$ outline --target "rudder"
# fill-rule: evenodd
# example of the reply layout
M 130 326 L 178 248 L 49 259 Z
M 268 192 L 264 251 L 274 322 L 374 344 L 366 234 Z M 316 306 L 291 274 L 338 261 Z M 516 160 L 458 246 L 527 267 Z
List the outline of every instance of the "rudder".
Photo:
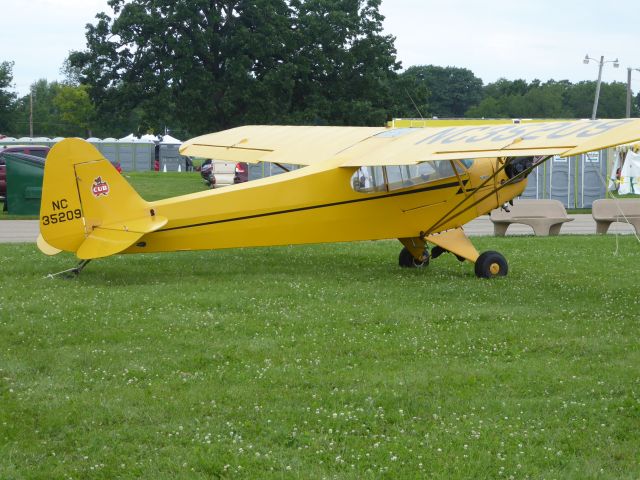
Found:
M 92 145 L 81 139 L 70 138 L 57 143 L 48 154 L 45 167 L 40 215 L 40 225 L 41 235 L 48 245 L 58 249 L 77 253 L 80 258 L 96 258 L 117 253 L 125 249 L 147 232 L 155 230 L 165 223 L 165 219 L 156 216 L 149 203 L 142 199 L 106 158 Z M 126 224 L 141 226 L 131 230 Z M 111 231 L 111 235 L 103 235 L 106 230 Z

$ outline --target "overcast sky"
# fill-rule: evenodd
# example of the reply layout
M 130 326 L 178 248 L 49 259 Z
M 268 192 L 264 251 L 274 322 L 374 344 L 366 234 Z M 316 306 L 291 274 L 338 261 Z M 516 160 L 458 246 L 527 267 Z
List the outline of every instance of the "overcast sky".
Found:
M 603 78 L 606 82 L 627 80 L 627 67 L 640 68 L 640 0 L 383 0 L 381 10 L 385 17 L 385 32 L 395 36 L 398 58 L 406 68 L 412 65 L 427 64 L 468 68 L 486 84 L 499 78 L 532 80 L 567 79 L 573 82 L 597 79 L 597 63 L 585 65 L 581 61 L 587 53 L 598 60 L 602 54 L 606 60 L 620 59 L 620 68 L 614 69 L 611 63 L 605 65 Z M 28 92 L 29 85 L 42 77 L 50 81 L 61 79 L 60 68 L 69 51 L 83 49 L 85 45 L 85 24 L 94 22 L 95 14 L 100 11 L 110 12 L 106 0 L 0 0 L 0 60 L 14 61 L 14 76 L 15 88 L 21 96 Z M 632 86 L 636 93 L 640 89 L 640 72 L 634 72 Z

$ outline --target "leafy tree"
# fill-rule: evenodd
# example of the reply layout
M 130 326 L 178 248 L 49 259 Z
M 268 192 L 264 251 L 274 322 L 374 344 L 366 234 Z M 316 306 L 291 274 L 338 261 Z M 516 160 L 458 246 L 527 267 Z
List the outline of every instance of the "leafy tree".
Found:
M 601 86 L 597 112 L 597 118 L 623 118 L 626 113 L 626 96 L 627 88 L 626 83 L 620 82 L 613 82 L 611 83 L 603 83 Z M 595 94 L 595 87 L 594 89 L 594 96 Z
M 13 131 L 13 123 L 14 103 L 17 95 L 9 90 L 12 84 L 13 78 L 13 62 L 4 61 L 0 63 L 0 133 Z
M 426 117 L 442 117 L 446 118 L 463 117 L 466 111 L 482 99 L 482 80 L 478 78 L 468 69 L 452 67 L 443 67 L 433 65 L 413 66 L 398 76 L 394 90 L 395 102 L 393 116 L 410 116 L 414 117 L 421 114 Z
M 22 97 L 16 102 L 16 109 L 14 117 L 15 125 L 15 134 L 19 136 L 27 136 L 29 132 L 30 103 L 32 95 L 33 107 L 33 130 L 34 136 L 56 137 L 61 136 L 91 136 L 90 126 L 93 119 L 94 108 L 89 98 L 86 86 L 76 86 L 40 79 L 30 86 L 30 94 Z
M 29 136 L 30 102 L 32 96 L 33 106 L 33 130 L 34 136 L 56 136 L 61 126 L 53 100 L 60 86 L 59 82 L 53 82 L 49 83 L 46 79 L 40 79 L 31 85 L 30 89 L 30 93 L 18 99 L 17 104 L 15 122 L 15 131 L 18 136 Z
M 500 79 L 496 82 L 488 85 L 484 89 L 485 96 L 481 102 L 467 111 L 467 116 L 473 117 L 508 118 L 590 118 L 592 110 L 595 92 L 595 82 L 589 81 L 572 84 L 566 80 L 560 81 L 551 80 L 545 83 L 535 80 L 529 84 L 523 80 L 510 81 L 505 79 Z M 598 112 L 598 118 L 614 118 L 623 117 L 625 113 L 626 85 L 615 82 L 610 84 L 602 83 L 601 88 Z
M 95 114 L 95 109 L 89 97 L 88 91 L 88 87 L 84 85 L 75 86 L 62 84 L 53 98 L 53 105 L 56 107 L 59 120 L 64 124 L 63 130 L 58 130 L 59 134 L 68 135 L 80 135 L 89 137 L 93 136 L 90 128 Z
M 125 125 L 132 130 L 130 112 L 138 112 L 139 129 L 161 129 L 165 124 L 196 134 L 247 123 L 383 123 L 386 112 L 389 86 L 397 68 L 392 37 L 382 35 L 382 17 L 378 11 L 380 0 L 241 0 L 231 1 L 205 0 L 131 0 L 109 0 L 115 17 L 100 13 L 96 24 L 87 26 L 87 50 L 70 54 L 68 64 L 83 84 L 87 84 L 99 118 L 106 119 L 105 128 Z
M 464 68 L 448 67 L 442 67 L 431 65 L 420 69 L 425 83 L 430 92 L 430 115 L 440 117 L 463 117 L 466 111 L 481 100 L 483 81 L 475 76 L 472 71 Z
M 411 67 L 398 75 L 392 85 L 391 93 L 393 102 L 390 111 L 390 116 L 394 118 L 426 118 L 431 116 L 430 103 L 431 92 L 425 81 L 420 67 Z

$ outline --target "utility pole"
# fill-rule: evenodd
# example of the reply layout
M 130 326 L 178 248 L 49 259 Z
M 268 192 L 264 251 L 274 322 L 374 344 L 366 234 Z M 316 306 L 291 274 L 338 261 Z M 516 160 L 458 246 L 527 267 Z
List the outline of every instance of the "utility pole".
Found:
M 614 68 L 619 68 L 619 63 L 618 59 L 611 61 L 605 61 L 603 56 L 601 56 L 599 61 L 599 63 L 597 59 L 589 57 L 587 53 L 583 59 L 583 63 L 587 64 L 591 61 L 596 61 L 599 65 L 599 69 L 594 102 L 591 119 L 595 121 L 597 112 L 599 98 L 601 83 L 603 67 L 605 63 L 613 63 Z
M 30 94 L 30 113 L 29 120 L 30 138 L 33 138 L 33 92 L 31 89 Z
M 596 119 L 597 110 L 598 104 L 601 85 L 601 80 L 604 63 L 604 56 L 601 56 L 599 64 L 599 70 L 596 88 L 595 98 L 593 107 L 591 119 L 594 120 Z
M 632 70 L 635 70 L 640 72 L 640 69 L 628 67 L 627 70 L 628 70 L 627 81 L 627 87 L 626 110 L 626 118 L 630 118 L 631 114 L 631 100 L 632 96 L 631 83 Z

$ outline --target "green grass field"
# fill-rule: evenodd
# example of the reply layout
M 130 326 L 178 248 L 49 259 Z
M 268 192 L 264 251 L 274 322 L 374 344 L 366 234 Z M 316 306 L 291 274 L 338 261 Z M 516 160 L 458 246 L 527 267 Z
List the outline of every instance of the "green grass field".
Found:
M 510 276 L 489 281 L 474 278 L 472 266 L 445 254 L 422 271 L 397 268 L 398 241 L 114 257 L 91 263 L 77 280 L 47 279 L 43 276 L 72 266 L 73 256 L 44 257 L 31 245 L 0 245 L 0 478 L 155 478 L 373 478 L 636 479 L 640 477 L 640 305 L 637 275 L 640 246 L 633 236 L 475 238 L 479 250 L 497 249 L 510 259 Z

